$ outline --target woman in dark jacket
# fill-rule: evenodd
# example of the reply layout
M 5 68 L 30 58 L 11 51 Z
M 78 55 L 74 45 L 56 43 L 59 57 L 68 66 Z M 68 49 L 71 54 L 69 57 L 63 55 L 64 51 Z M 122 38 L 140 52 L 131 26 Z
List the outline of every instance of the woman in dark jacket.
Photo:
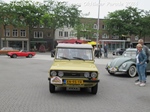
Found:
M 146 85 L 145 83 L 146 81 L 145 73 L 146 65 L 147 57 L 145 53 L 142 49 L 142 45 L 141 44 L 137 44 L 136 48 L 137 47 L 136 63 L 137 72 L 139 77 L 139 81 L 134 84 L 139 85 L 142 87 Z

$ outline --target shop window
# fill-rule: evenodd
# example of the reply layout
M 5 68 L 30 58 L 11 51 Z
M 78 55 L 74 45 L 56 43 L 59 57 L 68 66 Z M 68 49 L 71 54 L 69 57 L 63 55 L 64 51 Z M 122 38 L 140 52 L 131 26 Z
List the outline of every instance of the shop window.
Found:
M 72 32 L 71 30 L 70 35 L 71 37 L 75 35 L 73 30 Z
M 59 37 L 62 37 L 63 36 L 63 32 L 61 31 L 59 31 Z
M 102 38 L 109 38 L 109 36 L 108 35 L 104 33 L 102 36 Z
M 106 29 L 106 25 L 102 25 L 102 29 L 105 30 Z
M 22 37 L 26 37 L 26 30 L 20 30 L 20 36 Z
M 64 32 L 64 37 L 68 37 L 68 32 Z
M 6 32 L 4 33 L 5 35 L 3 36 L 9 37 L 10 35 L 10 29 L 6 29 Z
M 47 36 L 50 37 L 51 37 L 51 33 L 47 33 Z
M 14 37 L 18 37 L 18 33 L 17 29 L 14 29 L 12 33 L 13 38 Z
M 93 29 L 97 29 L 97 24 L 94 24 L 93 27 Z
M 41 31 L 35 31 L 34 34 L 34 38 L 43 38 L 43 32 Z

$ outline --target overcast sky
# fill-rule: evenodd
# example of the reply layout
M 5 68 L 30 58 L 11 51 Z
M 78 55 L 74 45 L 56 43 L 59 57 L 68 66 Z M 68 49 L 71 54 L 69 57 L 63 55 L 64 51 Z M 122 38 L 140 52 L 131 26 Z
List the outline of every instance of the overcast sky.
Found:
M 123 9 L 129 6 L 136 7 L 139 9 L 150 10 L 150 0 L 100 0 L 100 18 L 105 18 L 103 17 L 107 16 L 108 12 L 114 12 L 112 11 Z M 89 16 L 85 16 L 87 17 L 98 18 L 98 8 L 99 0 L 56 0 L 59 1 L 65 1 L 69 3 L 67 4 L 76 4 L 82 6 L 78 9 L 82 10 L 82 13 L 89 13 Z M 10 0 L 3 0 L 6 2 L 12 1 Z M 43 0 L 32 0 L 35 1 L 40 1 L 40 2 Z

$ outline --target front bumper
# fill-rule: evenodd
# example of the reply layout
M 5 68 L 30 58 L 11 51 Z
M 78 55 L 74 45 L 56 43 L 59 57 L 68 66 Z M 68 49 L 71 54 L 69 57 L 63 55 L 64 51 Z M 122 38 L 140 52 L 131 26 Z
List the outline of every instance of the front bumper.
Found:
M 95 86 L 99 81 L 100 83 L 100 80 L 99 79 L 93 80 L 83 80 L 83 84 L 67 84 L 66 81 L 68 79 L 62 79 L 62 84 L 52 84 L 58 87 L 75 87 L 84 88 L 88 87 L 86 88 L 91 87 Z M 51 82 L 51 78 L 48 78 L 49 82 Z M 77 80 L 75 79 L 70 79 L 73 80 Z M 81 78 L 80 80 L 82 80 Z
M 119 73 L 126 73 L 128 71 L 125 69 L 118 68 L 112 67 L 110 68 L 106 68 L 106 70 L 110 73 L 114 73 L 112 74 Z

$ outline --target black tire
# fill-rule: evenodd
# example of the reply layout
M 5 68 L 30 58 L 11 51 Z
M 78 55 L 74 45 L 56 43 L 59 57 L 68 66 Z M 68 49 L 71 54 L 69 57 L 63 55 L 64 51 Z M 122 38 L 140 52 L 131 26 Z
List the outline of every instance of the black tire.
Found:
M 31 53 L 30 55 L 29 53 L 28 58 L 32 58 L 33 57 Z
M 135 77 L 137 75 L 136 66 L 135 65 L 131 65 L 128 70 L 127 74 L 131 77 Z
M 17 58 L 17 55 L 15 54 L 12 55 L 13 58 Z
M 93 94 L 97 94 L 98 88 L 98 84 L 95 85 L 95 86 L 91 88 L 91 93 Z
M 55 86 L 49 82 L 49 89 L 50 93 L 55 93 Z

